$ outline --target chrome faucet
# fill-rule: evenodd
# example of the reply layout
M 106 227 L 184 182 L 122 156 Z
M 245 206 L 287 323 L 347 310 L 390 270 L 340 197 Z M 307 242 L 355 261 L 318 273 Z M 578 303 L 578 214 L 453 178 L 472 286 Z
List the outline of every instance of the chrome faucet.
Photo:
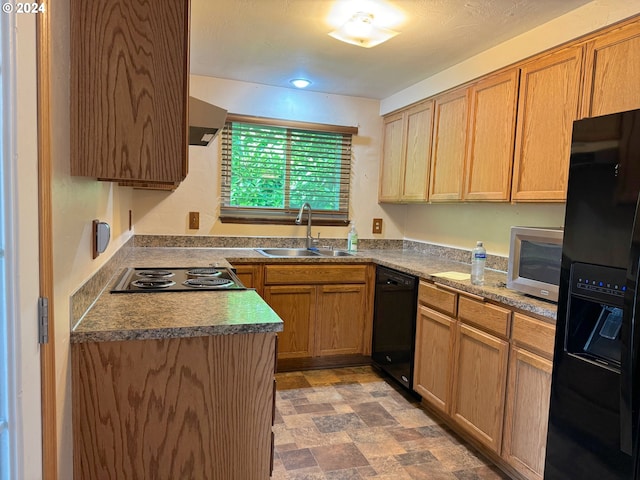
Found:
M 306 244 L 306 249 L 312 248 L 316 240 L 312 236 L 311 232 L 312 222 L 312 209 L 309 203 L 305 201 L 300 208 L 297 216 L 295 220 L 295 224 L 301 224 L 302 218 L 303 213 L 306 208 L 307 210 L 308 222 L 307 221 Z

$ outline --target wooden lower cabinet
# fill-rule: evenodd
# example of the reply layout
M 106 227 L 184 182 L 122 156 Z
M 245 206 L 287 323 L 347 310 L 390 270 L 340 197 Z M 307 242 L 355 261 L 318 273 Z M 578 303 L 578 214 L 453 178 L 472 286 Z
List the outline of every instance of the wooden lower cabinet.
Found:
M 279 335 L 278 357 L 283 359 L 346 354 L 359 354 L 364 352 L 364 327 L 367 313 L 366 300 L 366 289 L 364 285 L 347 285 L 308 285 L 266 286 L 264 290 L 264 299 L 284 321 L 283 331 Z
M 278 360 L 296 359 L 309 360 L 319 357 L 360 356 L 369 355 L 371 341 L 374 267 L 370 265 L 292 265 L 274 264 L 264 266 L 264 283 L 263 298 L 284 321 L 283 330 L 279 335 Z M 302 368 L 313 364 L 294 363 Z
M 364 340 L 363 336 L 366 314 L 366 285 L 325 285 L 317 287 L 317 317 L 315 351 L 318 356 L 348 354 L 359 354 L 364 352 Z
M 455 325 L 455 319 L 419 304 L 418 308 L 416 328 L 416 347 L 414 367 L 414 389 L 422 396 L 424 401 L 443 413 L 449 413 L 450 409 L 451 387 L 451 379 L 454 341 Z
M 504 412 L 507 366 L 509 347 L 508 342 L 459 321 L 456 330 L 456 342 L 453 379 L 451 416 L 459 426 L 477 440 L 499 455 L 502 439 L 502 431 Z
M 514 347 L 511 352 L 505 421 L 503 457 L 510 465 L 527 478 L 542 480 L 544 471 L 545 454 L 552 367 L 552 362 L 526 350 Z
M 315 351 L 316 293 L 316 286 L 296 285 L 294 286 L 267 286 L 264 290 L 264 299 L 284 322 L 283 331 L 279 333 L 278 358 L 301 358 L 313 356 Z
M 186 478 L 240 480 L 264 480 L 270 477 L 274 387 L 273 382 L 276 342 L 276 333 L 262 333 L 148 340 L 76 343 L 71 346 L 72 370 L 73 458 L 75 479 L 155 479 Z
M 554 325 L 516 312 L 514 316 L 509 366 L 509 372 L 502 457 L 507 461 L 509 465 L 528 479 L 539 480 L 543 479 L 550 393 L 555 331 Z
M 422 280 L 419 287 L 414 370 L 414 390 L 422 396 L 423 403 L 434 410 L 459 433 L 477 446 L 500 466 L 516 478 L 539 480 L 543 478 L 555 329 L 553 323 L 521 313 L 462 291 Z
M 257 264 L 234 264 L 233 267 L 237 276 L 246 288 L 253 288 L 260 294 L 262 294 L 262 289 L 261 266 Z

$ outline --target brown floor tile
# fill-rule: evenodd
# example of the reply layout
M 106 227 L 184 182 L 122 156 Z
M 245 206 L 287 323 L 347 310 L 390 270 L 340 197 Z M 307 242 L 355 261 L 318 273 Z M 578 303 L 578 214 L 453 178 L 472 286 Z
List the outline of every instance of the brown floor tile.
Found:
M 326 480 L 364 480 L 357 468 L 349 468 L 351 469 L 340 470 L 325 472 L 325 476 Z
M 292 450 L 278 453 L 279 457 L 287 471 L 305 468 L 314 467 L 319 465 L 309 449 L 305 448 L 306 449 Z
M 406 466 L 405 469 L 413 480 L 460 480 L 453 474 L 445 470 L 436 462 L 432 462 L 423 464 Z
M 478 467 L 485 466 L 487 462 L 473 451 L 463 445 L 458 445 L 444 448 L 438 447 L 431 448 L 430 451 L 438 460 L 444 468 L 450 471 L 469 470 Z
M 282 391 L 283 390 L 298 389 L 307 388 L 311 387 L 311 386 L 303 374 L 298 374 L 292 375 L 288 374 L 282 374 L 277 376 L 277 388 Z
M 345 414 L 318 416 L 313 418 L 313 421 L 318 429 L 322 433 L 328 433 L 367 427 L 356 413 L 345 413 Z
M 357 467 L 369 466 L 369 463 L 356 446 L 352 443 L 342 444 L 326 446 L 316 447 L 310 449 L 321 469 L 326 472 L 330 471 L 347 469 Z
M 288 429 L 295 429 L 299 428 L 312 427 L 315 425 L 313 416 L 309 414 L 303 414 L 299 415 L 292 415 L 284 416 L 283 419 L 284 423 Z
M 509 478 L 507 475 L 496 467 L 487 465 L 487 466 L 478 467 L 464 471 L 452 472 L 458 480 L 508 480 Z
M 395 455 L 395 457 L 400 464 L 404 466 L 417 465 L 437 461 L 436 457 L 428 451 L 415 451 L 413 452 L 409 452 L 398 455 Z
M 414 440 L 418 440 L 424 438 L 423 434 L 418 429 L 414 428 L 404 428 L 393 428 L 388 430 L 388 432 L 396 441 L 401 442 L 405 442 Z
M 303 414 L 305 413 L 334 412 L 335 410 L 333 406 L 329 403 L 321 403 L 319 404 L 312 403 L 308 404 L 295 405 L 294 407 L 297 413 Z
M 378 402 L 368 402 L 359 404 L 353 406 L 354 412 L 358 414 L 358 415 L 367 426 L 372 427 L 397 425 L 397 422 L 393 416 L 388 413 Z
M 307 447 L 311 447 L 327 445 L 340 444 L 351 442 L 349 435 L 345 431 L 328 433 L 321 433 L 315 426 L 311 428 L 305 428 L 295 429 L 288 432 L 290 436 L 300 448 Z M 277 433 L 276 435 L 276 444 L 277 442 Z
M 338 369 L 277 373 L 276 413 L 274 426 L 275 442 L 274 471 L 272 480 L 502 480 L 508 478 L 448 428 L 442 425 L 423 408 L 418 400 L 392 382 L 388 382 L 370 367 L 351 367 Z

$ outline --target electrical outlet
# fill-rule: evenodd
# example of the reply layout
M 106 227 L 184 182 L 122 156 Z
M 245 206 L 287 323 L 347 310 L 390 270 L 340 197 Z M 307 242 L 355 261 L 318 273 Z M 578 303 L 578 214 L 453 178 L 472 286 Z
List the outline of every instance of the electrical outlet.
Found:
M 189 212 L 189 229 L 199 229 L 199 212 Z
M 380 218 L 374 218 L 373 220 L 372 233 L 375 234 L 381 234 L 382 232 L 382 226 L 383 220 Z

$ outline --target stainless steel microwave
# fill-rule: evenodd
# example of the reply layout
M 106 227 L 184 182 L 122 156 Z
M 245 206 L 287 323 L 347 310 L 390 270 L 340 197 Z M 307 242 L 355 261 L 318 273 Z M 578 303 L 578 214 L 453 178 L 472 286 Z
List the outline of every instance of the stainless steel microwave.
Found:
M 520 227 L 511 227 L 510 250 L 508 268 L 507 287 L 520 292 L 548 300 L 557 301 L 558 295 L 562 252 L 563 232 L 562 228 Z

